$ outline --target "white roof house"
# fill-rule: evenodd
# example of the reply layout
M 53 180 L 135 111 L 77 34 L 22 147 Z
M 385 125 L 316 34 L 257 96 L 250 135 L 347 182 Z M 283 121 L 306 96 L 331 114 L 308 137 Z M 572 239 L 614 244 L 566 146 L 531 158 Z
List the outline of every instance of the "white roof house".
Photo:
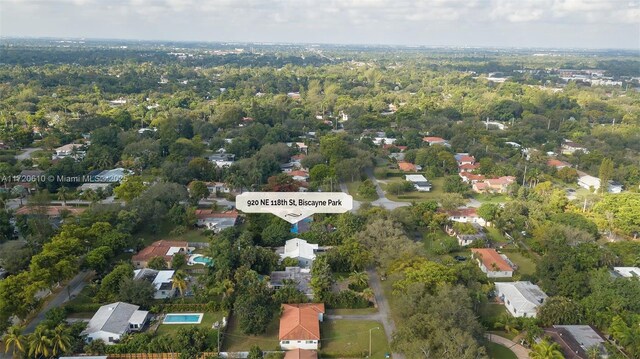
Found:
M 300 266 L 305 267 L 311 266 L 316 257 L 316 252 L 319 248 L 318 244 L 309 244 L 306 240 L 298 238 L 294 238 L 285 242 L 284 252 L 280 254 L 281 259 L 288 258 L 294 258 L 298 259 Z
M 148 312 L 139 310 L 139 306 L 122 302 L 117 302 L 101 306 L 91 319 L 82 334 L 87 336 L 86 340 L 89 342 L 95 340 L 102 340 L 107 344 L 112 344 L 120 340 L 123 335 L 132 331 L 140 331 L 144 326 L 148 318 Z
M 591 190 L 592 188 L 595 192 L 600 188 L 601 182 L 599 178 L 583 173 L 578 179 L 578 185 L 586 189 Z M 614 181 L 609 181 L 607 191 L 610 193 L 622 193 L 623 187 L 621 184 L 613 182 Z
M 537 308 L 542 305 L 547 296 L 537 285 L 535 285 L 528 281 L 518 281 L 516 282 L 496 282 L 495 285 L 498 298 L 503 301 L 506 308 L 514 317 L 537 317 Z
M 161 299 L 172 298 L 175 294 L 175 290 L 173 287 L 172 279 L 175 272 L 174 270 L 156 270 L 148 268 L 134 270 L 134 280 L 146 280 L 151 282 L 154 286 L 156 290 L 154 294 L 154 299 Z
M 613 272 L 620 277 L 631 278 L 635 277 L 636 278 L 640 278 L 640 268 L 638 267 L 613 267 Z
M 417 191 L 422 192 L 428 192 L 430 191 L 432 186 L 430 182 L 422 175 L 407 175 L 406 174 L 405 179 L 413 184 Z

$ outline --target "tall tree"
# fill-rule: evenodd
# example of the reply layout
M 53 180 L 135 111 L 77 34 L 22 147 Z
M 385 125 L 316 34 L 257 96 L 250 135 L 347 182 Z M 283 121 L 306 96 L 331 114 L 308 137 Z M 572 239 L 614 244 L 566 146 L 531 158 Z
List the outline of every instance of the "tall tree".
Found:
M 607 193 L 609 180 L 611 180 L 613 175 L 614 168 L 613 161 L 608 158 L 604 158 L 601 163 L 599 169 L 600 187 L 597 192 L 603 193 Z

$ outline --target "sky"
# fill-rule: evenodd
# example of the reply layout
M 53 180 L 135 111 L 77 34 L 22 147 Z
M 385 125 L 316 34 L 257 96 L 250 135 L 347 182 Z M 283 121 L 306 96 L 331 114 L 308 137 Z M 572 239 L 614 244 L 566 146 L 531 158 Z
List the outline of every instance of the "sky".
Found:
M 640 0 L 279 0 L 0 0 L 0 37 L 52 37 L 232 42 L 369 44 L 475 47 L 512 47 L 640 49 Z

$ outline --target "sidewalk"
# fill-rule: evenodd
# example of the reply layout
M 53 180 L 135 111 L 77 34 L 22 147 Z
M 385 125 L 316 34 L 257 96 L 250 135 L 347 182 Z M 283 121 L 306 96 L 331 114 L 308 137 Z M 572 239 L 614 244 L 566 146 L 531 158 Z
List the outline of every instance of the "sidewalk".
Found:
M 518 359 L 529 359 L 529 354 L 530 350 L 521 345 L 510 340 L 506 338 L 494 334 L 485 334 L 485 337 L 490 341 L 504 346 L 513 351 Z

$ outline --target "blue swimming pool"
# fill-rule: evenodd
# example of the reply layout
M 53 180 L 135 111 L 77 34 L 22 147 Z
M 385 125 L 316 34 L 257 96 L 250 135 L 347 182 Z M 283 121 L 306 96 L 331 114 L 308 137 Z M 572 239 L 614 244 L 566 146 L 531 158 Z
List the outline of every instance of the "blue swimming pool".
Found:
M 166 315 L 163 321 L 163 324 L 200 324 L 202 320 L 203 313 L 171 313 Z
M 202 256 L 198 256 L 198 257 L 193 258 L 193 262 L 199 263 L 207 265 L 212 265 L 212 258 Z

